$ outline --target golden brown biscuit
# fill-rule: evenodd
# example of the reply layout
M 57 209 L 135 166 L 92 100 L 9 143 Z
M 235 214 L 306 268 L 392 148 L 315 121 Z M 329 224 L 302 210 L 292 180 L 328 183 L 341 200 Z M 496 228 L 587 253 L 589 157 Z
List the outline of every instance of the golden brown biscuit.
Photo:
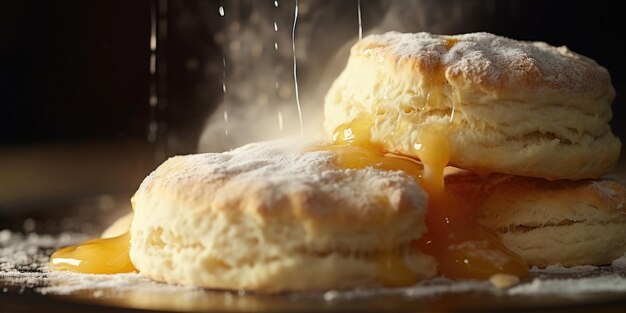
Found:
M 415 149 L 422 126 L 432 123 L 442 122 L 450 125 L 451 165 L 478 172 L 495 172 L 552 179 L 574 179 L 595 178 L 607 173 L 618 159 L 621 143 L 613 134 L 608 123 L 612 115 L 610 106 L 615 96 L 609 73 L 594 61 L 562 47 L 554 47 L 542 42 L 524 42 L 484 33 L 444 36 L 425 33 L 407 34 L 392 32 L 386 34 L 367 36 L 353 47 L 346 68 L 333 84 L 325 99 L 325 128 L 330 133 L 339 125 L 361 118 L 372 120 L 371 140 L 379 143 L 392 152 L 417 157 Z
M 573 181 L 549 181 L 541 179 L 495 174 L 484 177 L 466 172 L 447 176 L 446 181 L 448 187 L 469 203 L 477 205 L 476 217 L 479 222 L 497 232 L 504 245 L 521 256 L 531 265 L 542 267 L 552 264 L 561 264 L 567 266 L 609 264 L 626 252 L 626 186 L 609 179 Z
M 253 290 L 259 292 L 271 292 L 377 286 L 413 283 L 418 279 L 433 276 L 436 272 L 435 261 L 409 245 L 425 231 L 424 218 L 427 196 L 411 177 L 403 173 L 372 169 L 354 170 L 336 168 L 332 152 L 303 152 L 288 142 L 266 142 L 247 145 L 229 152 L 171 157 L 145 179 L 133 198 L 134 216 L 131 226 L 131 241 L 130 256 L 133 263 L 142 274 L 156 280 L 212 288 Z

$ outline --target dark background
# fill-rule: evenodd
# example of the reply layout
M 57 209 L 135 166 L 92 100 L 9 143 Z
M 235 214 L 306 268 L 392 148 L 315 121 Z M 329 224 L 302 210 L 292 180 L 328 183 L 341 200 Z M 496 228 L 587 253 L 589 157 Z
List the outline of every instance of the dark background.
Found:
M 144 138 L 147 132 L 148 118 L 149 61 L 150 1 L 144 0 L 124 1 L 84 1 L 74 0 L 52 1 L 25 1 L 0 1 L 0 102 L 2 109 L 0 116 L 0 144 L 8 145 L 54 141 L 78 141 L 99 139 Z M 468 15 L 463 32 L 488 31 L 518 39 L 541 40 L 556 45 L 566 45 L 573 50 L 592 58 L 610 70 L 618 95 L 614 106 L 615 118 L 613 125 L 618 133 L 623 134 L 625 129 L 620 121 L 624 111 L 621 104 L 624 96 L 624 51 L 618 48 L 621 39 L 617 31 L 623 27 L 623 14 L 615 1 L 470 1 L 479 7 L 495 6 L 495 14 L 474 20 Z M 193 100 L 183 95 L 187 90 L 183 83 L 192 79 L 183 69 L 185 56 L 197 49 L 193 36 L 176 34 L 175 23 L 183 7 L 193 7 L 197 1 L 174 1 L 170 3 L 169 17 L 172 21 L 168 38 L 168 92 L 172 106 L 189 107 L 193 114 L 176 113 L 172 118 L 181 119 L 188 117 L 193 120 L 193 127 L 199 127 L 198 113 L 210 114 L 210 106 L 200 110 Z M 203 41 L 207 34 L 196 34 L 197 40 Z M 363 0 L 364 9 L 373 4 Z M 205 19 L 217 19 L 217 14 Z M 218 1 L 211 1 L 217 9 Z
M 0 143 L 5 144 L 19 144 L 52 141 L 70 141 L 118 138 L 126 136 L 138 136 L 145 131 L 148 103 L 148 61 L 149 1 L 5 1 L 0 8 L 0 78 L 2 82 L 0 97 L 3 109 L 0 118 Z
M 122 143 L 121 151 L 136 158 L 124 169 L 117 169 L 123 177 L 128 168 L 138 169 L 127 186 L 133 186 L 166 155 L 196 152 L 198 138 L 206 119 L 222 100 L 221 87 L 221 45 L 215 39 L 222 26 L 216 13 L 220 1 L 183 0 L 37 1 L 32 0 L 10 1 L 1 0 L 0 6 L 0 152 L 22 160 L 24 155 L 38 153 L 32 147 L 83 147 L 89 157 L 100 154 L 92 143 Z M 624 101 L 626 92 L 623 50 L 619 48 L 624 17 L 617 1 L 498 1 L 494 0 L 420 1 L 374 1 L 362 0 L 364 31 L 376 32 L 387 11 L 395 7 L 410 7 L 401 10 L 405 20 L 413 20 L 411 13 L 419 17 L 419 24 L 397 27 L 402 31 L 425 31 L 455 33 L 486 31 L 518 39 L 545 41 L 553 45 L 566 45 L 572 50 L 592 58 L 610 70 L 617 93 L 612 124 L 615 133 L 624 138 L 626 133 Z M 313 53 L 307 54 L 300 71 L 303 83 L 315 80 L 313 68 L 323 68 L 339 47 L 354 38 L 355 32 L 338 32 L 337 28 L 356 27 L 356 1 L 302 1 L 310 8 L 301 17 L 302 25 L 313 24 L 303 36 L 309 36 Z M 168 21 L 160 26 L 167 31 L 167 40 L 159 42 L 157 75 L 153 78 L 149 73 L 151 10 Z M 243 6 L 249 11 L 272 5 L 273 1 L 225 1 L 228 10 Z M 157 84 L 162 99 L 157 107 L 151 109 L 148 102 L 151 82 Z M 159 140 L 148 143 L 149 123 L 156 120 L 159 124 Z M 280 7 L 290 11 L 294 1 L 283 0 Z M 190 70 L 190 65 L 210 69 L 205 71 Z M 129 147 L 141 147 L 141 153 L 136 153 Z M 199 96 L 198 89 L 210 96 Z M 95 173 L 87 179 L 98 180 Z M 158 10 L 167 4 L 167 12 Z M 174 134 L 169 141 L 164 134 Z M 159 145 L 166 148 L 157 154 Z M 58 158 L 71 165 L 67 158 Z

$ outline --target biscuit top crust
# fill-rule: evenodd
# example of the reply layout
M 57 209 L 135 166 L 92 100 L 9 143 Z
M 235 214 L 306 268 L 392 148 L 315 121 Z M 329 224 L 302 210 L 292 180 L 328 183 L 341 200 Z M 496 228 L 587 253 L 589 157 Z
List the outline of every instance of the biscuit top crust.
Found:
M 381 35 L 371 35 L 358 42 L 351 50 L 352 55 L 392 59 L 396 64 L 410 65 L 419 73 L 425 74 L 443 71 L 448 82 L 454 85 L 481 90 L 489 94 L 505 93 L 511 96 L 517 94 L 523 99 L 527 93 L 541 92 L 544 96 L 549 95 L 551 91 L 563 95 L 577 96 L 584 95 L 590 99 L 607 98 L 609 103 L 614 99 L 615 94 L 608 71 L 591 59 L 571 51 L 565 46 L 555 47 L 543 42 L 519 41 L 487 33 L 473 33 L 450 36 L 436 35 L 428 33 L 407 33 L 389 32 Z
M 297 218 L 314 222 L 322 222 L 334 225 L 347 225 L 357 223 L 380 225 L 387 221 L 423 215 L 426 207 L 427 197 L 425 193 L 409 175 L 400 172 L 384 171 L 371 168 L 359 170 L 339 169 L 334 163 L 334 154 L 326 151 L 304 151 L 306 144 L 287 141 L 277 141 L 250 144 L 225 153 L 210 153 L 172 157 L 162 164 L 143 181 L 134 198 L 134 204 L 145 205 L 155 199 L 174 202 L 183 210 L 255 215 L 263 219 Z

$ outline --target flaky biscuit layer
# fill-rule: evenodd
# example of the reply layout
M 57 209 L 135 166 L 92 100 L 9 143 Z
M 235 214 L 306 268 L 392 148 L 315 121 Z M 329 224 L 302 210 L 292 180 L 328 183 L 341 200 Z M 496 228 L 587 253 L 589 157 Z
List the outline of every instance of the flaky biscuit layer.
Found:
M 389 151 L 416 157 L 415 147 L 425 124 L 444 123 L 450 125 L 451 165 L 479 172 L 495 172 L 552 179 L 574 179 L 595 178 L 607 173 L 618 159 L 621 143 L 613 134 L 608 123 L 612 116 L 610 105 L 616 95 L 607 70 L 592 60 L 562 47 L 554 47 L 545 43 L 518 41 L 485 33 L 479 33 L 451 36 L 442 36 L 425 33 L 405 34 L 391 32 L 386 34 L 367 36 L 353 47 L 346 68 L 333 84 L 325 99 L 325 128 L 330 133 L 339 125 L 361 118 L 372 119 L 371 140 L 380 143 Z

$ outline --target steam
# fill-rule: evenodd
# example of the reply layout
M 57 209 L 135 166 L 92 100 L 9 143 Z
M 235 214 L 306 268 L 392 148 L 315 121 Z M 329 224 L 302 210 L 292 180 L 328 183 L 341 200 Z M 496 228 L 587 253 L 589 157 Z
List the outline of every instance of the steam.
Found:
M 459 33 L 467 30 L 467 24 L 481 14 L 494 14 L 490 12 L 480 13 L 486 6 L 473 6 L 461 0 L 452 1 L 449 5 L 443 6 L 436 0 L 410 1 L 322 1 L 300 0 L 298 11 L 294 0 L 250 1 L 235 0 L 226 2 L 220 12 L 224 33 L 216 37 L 223 40 L 225 70 L 222 83 L 228 88 L 219 107 L 207 120 L 198 145 L 199 152 L 222 151 L 234 148 L 247 143 L 303 134 L 308 137 L 329 136 L 322 131 L 324 95 L 345 66 L 350 48 L 358 39 L 361 34 L 380 33 L 393 30 L 404 32 L 429 31 L 439 33 Z M 293 62 L 297 62 L 299 105 L 295 87 Z M 292 30 L 295 30 L 295 41 L 292 43 Z M 297 13 L 297 28 L 294 23 Z

